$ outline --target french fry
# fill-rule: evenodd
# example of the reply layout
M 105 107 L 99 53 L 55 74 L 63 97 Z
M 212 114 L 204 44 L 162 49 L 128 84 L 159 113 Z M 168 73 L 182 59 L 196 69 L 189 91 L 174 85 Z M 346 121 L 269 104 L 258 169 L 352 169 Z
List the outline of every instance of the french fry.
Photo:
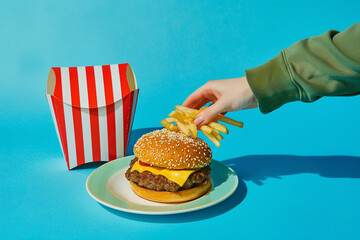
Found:
M 183 111 L 181 112 L 186 112 L 194 114 L 197 114 L 198 112 L 198 110 L 194 109 L 179 105 L 177 105 L 174 107 L 178 110 Z
M 212 128 L 206 125 L 202 125 L 201 127 L 200 125 L 200 130 L 203 132 L 205 132 L 209 134 L 211 134 L 213 130 Z
M 161 122 L 162 125 L 166 128 L 170 130 L 170 126 L 171 124 L 165 119 L 164 118 Z
M 217 140 L 221 141 L 223 138 L 223 137 L 217 130 L 213 129 L 212 128 L 212 133 Z
M 163 126 L 167 129 L 174 131 L 180 131 L 189 137 L 196 138 L 198 134 L 198 130 L 202 131 L 207 138 L 211 141 L 218 147 L 220 146 L 220 141 L 224 138 L 219 132 L 227 134 L 229 133 L 228 129 L 223 125 L 217 122 L 220 121 L 235 126 L 243 128 L 243 122 L 237 121 L 220 114 L 216 116 L 214 120 L 207 125 L 203 125 L 199 127 L 195 126 L 194 120 L 198 115 L 208 107 L 203 107 L 198 110 L 186 107 L 180 105 L 176 105 L 175 110 L 170 113 L 168 118 L 163 119 L 161 122 Z
M 193 120 L 196 116 L 197 114 L 186 112 L 181 112 L 184 113 L 186 117 L 191 118 Z M 178 111 L 180 111 L 179 109 Z
M 170 125 L 170 130 L 173 131 L 178 131 L 178 129 L 179 131 L 178 126 L 171 124 Z
M 218 147 L 220 146 L 220 142 L 218 141 L 214 135 L 206 133 L 207 132 L 203 132 L 206 137 L 211 141 Z
M 174 125 L 167 121 L 167 119 L 163 119 L 161 122 L 162 125 L 167 129 L 173 131 L 177 131 L 178 129 L 178 127 Z
M 186 135 L 186 136 L 190 136 L 190 128 L 177 119 L 175 119 L 175 121 L 180 131 Z
M 242 128 L 243 128 L 243 122 L 237 121 L 227 117 L 223 115 L 219 114 L 220 115 L 217 115 L 215 119 L 219 121 L 221 121 L 229 124 L 235 126 Z
M 170 111 L 169 116 L 176 114 L 176 110 L 175 110 L 171 112 Z
M 197 128 L 197 127 L 193 121 L 194 120 L 191 120 L 186 122 L 190 125 L 189 126 L 191 134 L 192 137 L 195 138 L 196 138 L 198 133 Z
M 168 115 L 171 117 L 180 121 L 185 122 L 187 118 L 186 115 L 176 110 L 174 111 L 173 111 Z
M 215 122 L 210 122 L 208 125 L 212 128 L 220 132 L 222 132 L 226 134 L 230 133 L 229 132 L 227 128 L 223 125 Z
M 171 117 L 166 118 L 164 119 L 170 123 L 175 122 L 175 119 Z

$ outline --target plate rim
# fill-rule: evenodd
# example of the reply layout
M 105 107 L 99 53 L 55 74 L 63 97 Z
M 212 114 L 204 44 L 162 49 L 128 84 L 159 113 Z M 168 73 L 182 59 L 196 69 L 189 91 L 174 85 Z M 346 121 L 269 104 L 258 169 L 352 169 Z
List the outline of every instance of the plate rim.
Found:
M 231 196 L 236 190 L 239 182 L 238 177 L 235 171 L 230 167 L 220 161 L 212 160 L 217 162 L 227 167 L 230 171 L 234 173 L 235 183 L 232 189 L 226 194 L 220 198 L 214 201 L 202 205 L 189 208 L 171 211 L 145 211 L 126 208 L 115 205 L 107 202 L 99 198 L 91 192 L 89 186 L 89 182 L 93 174 L 99 169 L 103 167 L 109 163 L 126 158 L 134 157 L 136 155 L 127 156 L 115 159 L 104 164 L 95 169 L 88 177 L 86 181 L 86 189 L 89 195 L 95 200 L 99 203 L 113 209 L 124 212 L 136 214 L 149 215 L 165 215 L 178 214 L 196 211 L 213 206 L 223 201 Z M 110 178 L 112 175 L 107 177 L 107 182 Z M 120 168 L 117 172 L 121 170 L 125 168 Z M 118 199 L 122 202 L 124 200 Z M 209 193 L 208 191 L 205 195 Z

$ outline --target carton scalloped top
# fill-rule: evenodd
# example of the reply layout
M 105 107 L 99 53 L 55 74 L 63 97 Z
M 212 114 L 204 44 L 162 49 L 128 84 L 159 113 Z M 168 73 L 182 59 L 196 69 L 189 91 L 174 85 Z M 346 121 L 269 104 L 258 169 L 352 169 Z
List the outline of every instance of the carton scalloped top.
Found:
M 135 76 L 129 64 L 120 64 L 80 67 L 52 67 L 49 72 L 47 84 L 47 93 L 46 95 L 50 108 L 62 150 L 67 163 L 68 169 L 90 162 L 99 161 L 110 161 L 125 156 L 135 112 L 139 89 L 138 90 Z

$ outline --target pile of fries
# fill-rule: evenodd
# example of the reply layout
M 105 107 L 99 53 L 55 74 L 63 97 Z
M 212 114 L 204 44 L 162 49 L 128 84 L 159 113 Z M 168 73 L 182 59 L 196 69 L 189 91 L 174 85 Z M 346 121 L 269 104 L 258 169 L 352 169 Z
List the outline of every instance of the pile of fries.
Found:
M 169 117 L 162 120 L 161 123 L 166 129 L 173 131 L 180 131 L 189 137 L 196 138 L 198 134 L 198 130 L 202 131 L 207 138 L 211 141 L 218 147 L 220 146 L 220 142 L 218 142 L 224 138 L 219 132 L 227 134 L 230 133 L 225 126 L 217 122 L 219 121 L 224 122 L 229 124 L 235 126 L 242 128 L 243 127 L 243 123 L 224 116 L 220 114 L 216 116 L 215 120 L 211 122 L 206 125 L 202 125 L 198 127 L 195 125 L 194 120 L 198 114 L 208 107 L 204 107 L 198 110 L 178 105 L 175 106 L 176 109 L 169 114 Z

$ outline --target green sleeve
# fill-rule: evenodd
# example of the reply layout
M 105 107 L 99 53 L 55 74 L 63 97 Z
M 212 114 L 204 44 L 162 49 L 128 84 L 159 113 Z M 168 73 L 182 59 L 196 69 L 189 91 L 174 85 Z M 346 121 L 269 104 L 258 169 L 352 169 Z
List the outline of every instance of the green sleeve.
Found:
M 252 69 L 246 70 L 246 77 L 258 103 L 261 113 L 268 113 L 278 108 L 286 103 L 294 101 L 312 102 L 324 96 L 344 96 L 360 94 L 360 22 L 341 32 L 338 32 L 333 30 L 325 32 L 324 34 L 299 41 L 288 48 L 281 51 L 275 58 L 260 66 Z

